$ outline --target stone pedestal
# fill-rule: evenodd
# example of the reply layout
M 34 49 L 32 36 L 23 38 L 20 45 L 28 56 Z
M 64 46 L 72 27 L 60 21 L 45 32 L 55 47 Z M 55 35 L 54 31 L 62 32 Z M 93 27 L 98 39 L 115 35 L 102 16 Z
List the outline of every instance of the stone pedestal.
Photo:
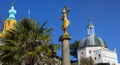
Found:
M 62 44 L 62 65 L 70 65 L 70 55 L 69 44 L 69 40 L 71 40 L 71 36 L 69 35 L 62 35 L 59 39 L 60 42 L 61 40 Z

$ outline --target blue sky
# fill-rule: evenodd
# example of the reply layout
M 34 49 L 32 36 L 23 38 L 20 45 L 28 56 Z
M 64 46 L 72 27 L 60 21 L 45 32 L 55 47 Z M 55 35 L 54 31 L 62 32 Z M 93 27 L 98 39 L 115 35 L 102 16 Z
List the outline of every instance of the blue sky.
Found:
M 52 32 L 53 35 L 52 40 L 55 43 L 61 44 L 58 40 L 61 34 L 63 33 L 61 29 L 62 22 L 58 17 L 62 16 L 62 14 L 61 12 L 64 6 L 68 6 L 71 10 L 69 13 L 68 17 L 71 23 L 69 27 L 69 32 L 72 37 L 72 40 L 69 42 L 71 43 L 75 41 L 76 40 L 80 40 L 85 37 L 87 36 L 87 32 L 86 27 L 89 22 L 88 19 L 91 18 L 92 18 L 93 23 L 95 26 L 96 36 L 98 36 L 104 39 L 106 42 L 109 48 L 109 49 L 113 50 L 115 48 L 117 49 L 118 57 L 119 59 L 120 57 L 120 28 L 120 0 L 14 0 L 15 6 L 14 4 L 16 10 L 17 10 L 16 18 L 18 21 L 22 18 L 27 17 L 27 13 L 29 9 L 31 12 L 30 17 L 31 15 L 31 18 L 36 20 L 42 23 L 47 20 L 48 22 L 46 26 L 46 27 L 50 28 L 54 28 L 54 30 Z M 0 16 L 1 21 L 3 21 L 7 18 L 9 14 L 8 13 L 9 8 L 10 10 L 11 3 L 13 0 L 0 0 Z M 119 61 L 120 63 L 120 58 Z M 60 56 L 60 53 L 59 54 Z

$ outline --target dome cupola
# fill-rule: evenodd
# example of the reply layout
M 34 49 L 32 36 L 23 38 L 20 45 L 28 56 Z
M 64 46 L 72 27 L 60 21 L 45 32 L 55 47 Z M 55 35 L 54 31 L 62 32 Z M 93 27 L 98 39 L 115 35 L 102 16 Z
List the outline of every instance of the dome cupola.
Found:
M 101 46 L 107 47 L 105 42 L 102 38 L 95 36 L 95 28 L 92 22 L 92 19 L 90 17 L 89 22 L 89 23 L 87 27 L 88 36 L 84 38 L 80 41 L 80 43 L 78 47 L 78 50 L 86 47 L 90 47 Z
M 9 11 L 9 18 L 7 19 L 15 19 L 15 15 L 17 12 L 14 8 L 14 3 L 11 4 L 11 9 Z

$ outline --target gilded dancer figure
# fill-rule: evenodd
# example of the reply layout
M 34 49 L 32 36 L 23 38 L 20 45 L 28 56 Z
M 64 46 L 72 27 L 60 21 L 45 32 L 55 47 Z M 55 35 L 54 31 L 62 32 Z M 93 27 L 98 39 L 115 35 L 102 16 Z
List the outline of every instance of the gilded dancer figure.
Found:
M 61 20 L 63 20 L 62 30 L 64 31 L 64 35 L 69 35 L 67 31 L 68 25 L 69 27 L 70 22 L 67 17 L 68 13 L 69 13 L 70 9 L 66 7 L 64 7 L 64 9 L 62 11 L 63 16 L 62 16 Z

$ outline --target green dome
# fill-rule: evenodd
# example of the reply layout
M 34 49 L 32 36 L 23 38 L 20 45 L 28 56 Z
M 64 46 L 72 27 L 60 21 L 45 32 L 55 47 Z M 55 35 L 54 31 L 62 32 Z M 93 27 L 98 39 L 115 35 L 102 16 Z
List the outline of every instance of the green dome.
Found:
M 78 49 L 81 49 L 86 47 L 90 47 L 101 46 L 105 46 L 107 49 L 107 46 L 105 42 L 102 38 L 92 35 L 88 35 L 87 37 L 81 40 L 79 45 Z

